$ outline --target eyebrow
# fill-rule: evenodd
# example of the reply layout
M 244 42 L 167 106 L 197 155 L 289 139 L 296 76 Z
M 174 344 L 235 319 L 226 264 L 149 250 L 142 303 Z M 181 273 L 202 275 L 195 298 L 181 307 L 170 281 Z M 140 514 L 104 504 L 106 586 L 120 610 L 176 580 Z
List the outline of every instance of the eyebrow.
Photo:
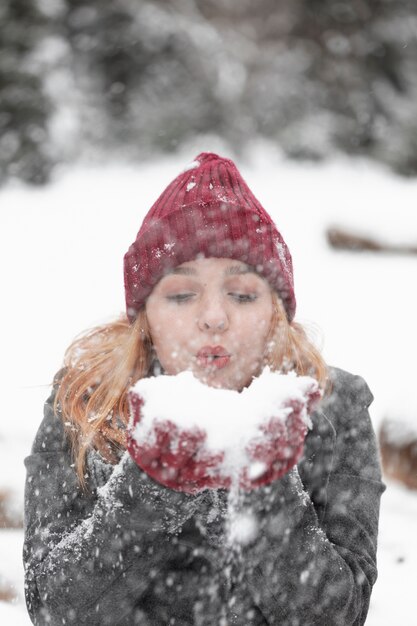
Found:
M 197 272 L 193 269 L 188 267 L 175 267 L 177 268 L 170 269 L 165 273 L 168 275 L 174 274 L 183 275 L 195 275 L 196 273 Z
M 250 266 L 240 266 L 236 265 L 227 267 L 224 273 L 226 276 L 233 275 L 240 275 L 250 273 L 256 273 L 254 268 Z M 196 275 L 197 271 L 193 268 L 187 267 L 183 267 L 179 266 L 168 271 L 167 274 L 186 275 Z
M 225 274 L 228 275 L 238 275 L 250 273 L 255 273 L 255 271 L 253 267 L 245 265 L 246 266 L 230 266 L 225 270 Z

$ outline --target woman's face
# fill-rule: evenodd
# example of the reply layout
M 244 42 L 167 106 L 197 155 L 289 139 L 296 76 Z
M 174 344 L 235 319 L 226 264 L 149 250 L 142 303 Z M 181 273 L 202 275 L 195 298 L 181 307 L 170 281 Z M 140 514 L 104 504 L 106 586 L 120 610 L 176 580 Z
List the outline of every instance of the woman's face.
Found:
M 239 390 L 248 385 L 254 375 L 258 375 L 262 369 L 273 312 L 272 293 L 268 282 L 242 262 L 223 258 L 205 258 L 183 263 L 162 278 L 147 299 L 146 310 L 151 336 L 158 358 L 166 374 L 173 375 L 186 370 L 191 370 L 197 378 L 210 386 Z

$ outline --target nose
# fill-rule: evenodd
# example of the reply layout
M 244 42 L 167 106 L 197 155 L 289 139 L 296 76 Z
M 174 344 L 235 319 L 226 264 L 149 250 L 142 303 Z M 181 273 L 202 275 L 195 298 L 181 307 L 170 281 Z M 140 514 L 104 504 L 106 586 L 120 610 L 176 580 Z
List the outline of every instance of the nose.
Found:
M 223 332 L 229 328 L 229 318 L 220 298 L 213 298 L 211 299 L 207 299 L 202 304 L 198 320 L 198 326 L 200 330 L 207 332 Z

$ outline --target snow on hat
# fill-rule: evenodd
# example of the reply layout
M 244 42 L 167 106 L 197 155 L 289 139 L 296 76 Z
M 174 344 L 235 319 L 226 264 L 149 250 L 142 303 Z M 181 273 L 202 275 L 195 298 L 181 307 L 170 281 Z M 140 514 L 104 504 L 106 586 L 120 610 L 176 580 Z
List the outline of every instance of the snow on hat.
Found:
M 124 276 L 127 316 L 132 323 L 138 312 L 155 285 L 166 272 L 183 263 L 202 257 L 230 258 L 241 261 L 254 268 L 277 291 L 283 302 L 289 321 L 293 319 L 296 306 L 293 281 L 292 260 L 289 250 L 271 218 L 254 196 L 232 161 L 212 153 L 201 153 L 191 164 L 170 183 L 153 205 L 145 217 L 136 238 L 124 257 Z

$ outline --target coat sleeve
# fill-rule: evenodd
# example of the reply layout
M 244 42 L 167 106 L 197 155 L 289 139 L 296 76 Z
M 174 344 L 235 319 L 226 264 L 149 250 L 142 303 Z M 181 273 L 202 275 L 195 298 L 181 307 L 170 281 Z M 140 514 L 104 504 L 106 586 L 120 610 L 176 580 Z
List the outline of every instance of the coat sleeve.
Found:
M 386 487 L 381 481 L 379 457 L 374 433 L 368 413 L 372 395 L 363 379 L 342 372 L 335 381 L 333 392 L 325 410 L 335 429 L 335 442 L 330 475 L 323 488 L 325 492 L 325 506 L 319 520 L 314 503 L 306 491 L 296 468 L 274 484 L 264 488 L 261 506 L 253 507 L 252 512 L 257 514 L 259 531 L 254 542 L 243 548 L 246 581 L 253 597 L 269 624 L 299 625 L 359 626 L 365 623 L 372 587 L 377 577 L 376 554 L 380 496 Z
M 152 575 L 158 571 L 160 559 L 169 552 L 169 535 L 173 536 L 193 513 L 199 502 L 199 498 L 172 491 L 157 484 L 138 468 L 126 452 L 103 487 L 84 493 L 79 486 L 61 419 L 53 414 L 53 393 L 45 405 L 45 417 L 39 429 L 30 454 L 25 461 L 27 472 L 25 492 L 25 535 L 24 546 L 25 588 L 28 611 L 34 624 L 40 625 L 71 624 L 106 625 L 126 624 L 126 619 L 131 619 L 136 602 L 145 590 Z M 147 624 L 145 618 L 137 623 Z

